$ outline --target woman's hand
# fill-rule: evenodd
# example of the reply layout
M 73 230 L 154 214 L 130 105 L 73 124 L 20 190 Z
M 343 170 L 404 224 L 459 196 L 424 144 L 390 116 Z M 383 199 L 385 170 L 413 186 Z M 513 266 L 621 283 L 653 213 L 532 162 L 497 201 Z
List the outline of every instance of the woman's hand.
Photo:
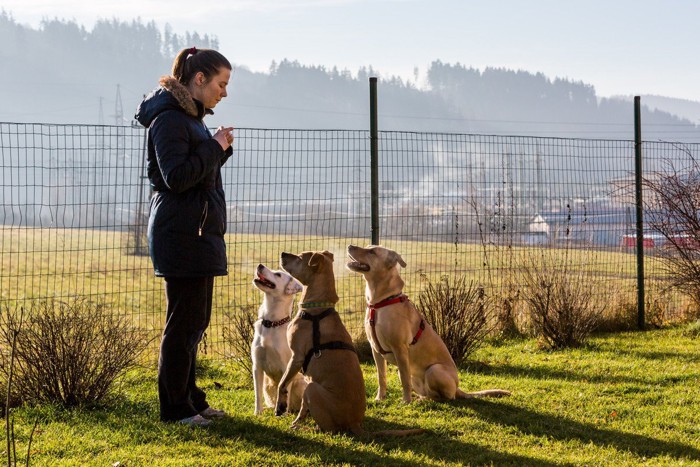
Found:
M 219 126 L 217 130 L 213 137 L 221 146 L 224 151 L 228 149 L 232 145 L 233 141 L 233 127 L 227 127 Z

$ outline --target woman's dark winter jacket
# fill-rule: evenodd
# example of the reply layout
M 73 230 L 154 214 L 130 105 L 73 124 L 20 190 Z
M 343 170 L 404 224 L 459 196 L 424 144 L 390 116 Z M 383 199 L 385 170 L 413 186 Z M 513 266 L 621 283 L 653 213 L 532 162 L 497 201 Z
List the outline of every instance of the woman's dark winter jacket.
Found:
M 188 277 L 218 276 L 227 274 L 227 262 L 224 235 L 226 231 L 226 208 L 220 168 L 232 154 L 231 147 L 225 152 L 208 130 L 203 121 L 204 116 L 213 112 L 191 97 L 186 87 L 171 77 L 162 77 L 158 88 L 148 95 L 138 107 L 135 117 L 142 125 L 148 128 L 148 176 L 153 190 L 148 228 L 148 239 L 151 258 L 157 276 Z

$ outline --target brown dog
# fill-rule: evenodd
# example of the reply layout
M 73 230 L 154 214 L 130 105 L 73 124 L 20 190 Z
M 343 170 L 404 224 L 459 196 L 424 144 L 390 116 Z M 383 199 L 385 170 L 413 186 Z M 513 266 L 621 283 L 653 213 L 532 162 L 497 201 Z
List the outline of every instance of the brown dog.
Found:
M 362 433 L 361 423 L 364 419 L 366 404 L 365 386 L 358 358 L 353 346 L 351 337 L 334 308 L 338 300 L 333 269 L 333 254 L 327 251 L 319 252 L 306 251 L 297 256 L 289 253 L 281 253 L 281 267 L 305 286 L 300 301 L 300 310 L 289 326 L 287 334 L 292 356 L 278 387 L 276 414 L 281 415 L 286 411 L 288 386 L 294 376 L 301 370 L 310 381 L 303 395 L 301 408 L 291 427 L 295 428 L 310 414 L 322 431 Z
M 509 396 L 510 392 L 498 389 L 467 393 L 459 389 L 458 371 L 446 345 L 403 293 L 404 282 L 399 274 L 398 265 L 406 268 L 406 263 L 397 252 L 380 246 L 360 247 L 349 244 L 347 252 L 351 260 L 346 266 L 349 270 L 362 274 L 366 282 L 366 297 L 368 304 L 365 320 L 365 330 L 370 343 L 377 370 L 378 385 L 377 400 L 386 398 L 386 362 L 397 364 L 403 391 L 403 400 L 407 403 L 412 401 L 412 390 L 422 397 L 438 401 L 461 398 Z

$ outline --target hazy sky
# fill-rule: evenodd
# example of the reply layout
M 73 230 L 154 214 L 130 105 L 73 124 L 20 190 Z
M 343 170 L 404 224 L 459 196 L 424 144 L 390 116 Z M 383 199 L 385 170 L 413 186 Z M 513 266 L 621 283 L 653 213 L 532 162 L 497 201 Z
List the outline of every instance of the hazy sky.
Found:
M 224 0 L 220 1 L 140 0 L 3 0 L 1 7 L 17 21 L 35 27 L 45 18 L 73 19 L 90 30 L 97 19 L 106 18 L 153 20 L 162 29 L 168 22 L 176 33 L 193 32 L 214 35 L 219 39 L 221 51 L 234 63 L 258 71 L 267 71 L 271 62 L 287 58 L 308 65 L 337 66 L 355 73 L 362 66 L 371 66 L 385 77 L 394 74 L 413 80 L 416 66 L 421 77 L 434 59 L 483 69 L 488 66 L 542 72 L 550 78 L 561 77 L 592 84 L 600 96 L 654 94 L 700 101 L 700 58 L 697 53 L 700 45 L 700 0 Z

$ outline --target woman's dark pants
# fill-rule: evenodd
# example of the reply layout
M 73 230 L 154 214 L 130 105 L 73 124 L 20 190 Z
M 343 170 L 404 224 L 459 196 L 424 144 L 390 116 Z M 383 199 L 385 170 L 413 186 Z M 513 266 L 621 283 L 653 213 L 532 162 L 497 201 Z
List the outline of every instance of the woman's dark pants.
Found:
M 160 417 L 162 421 L 174 421 L 193 416 L 209 407 L 205 394 L 195 383 L 197 348 L 210 321 L 211 314 L 214 277 L 193 278 L 165 277 L 165 288 L 167 301 L 166 322 L 160 347 L 158 371 L 158 385 L 160 405 Z

